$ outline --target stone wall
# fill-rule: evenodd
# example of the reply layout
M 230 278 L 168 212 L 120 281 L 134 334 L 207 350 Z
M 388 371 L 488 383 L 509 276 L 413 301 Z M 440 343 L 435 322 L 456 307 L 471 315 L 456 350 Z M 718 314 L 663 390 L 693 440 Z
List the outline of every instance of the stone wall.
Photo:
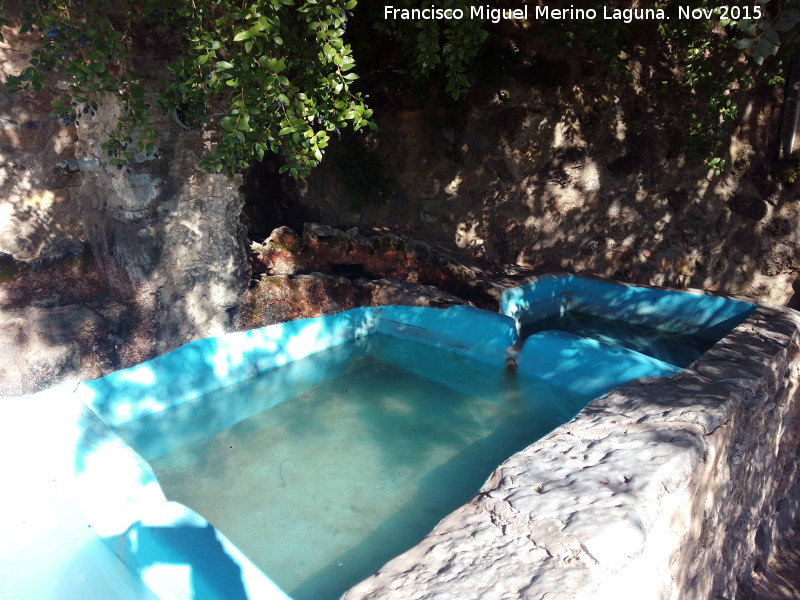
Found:
M 672 94 L 657 94 L 657 65 L 639 64 L 640 72 L 629 84 L 613 81 L 577 51 L 569 56 L 535 42 L 535 34 L 523 30 L 495 32 L 490 40 L 489 67 L 479 66 L 472 76 L 470 94 L 455 106 L 443 99 L 435 81 L 423 96 L 389 96 L 377 89 L 369 89 L 380 131 L 355 140 L 347 135 L 333 145 L 321 167 L 299 186 L 299 196 L 313 219 L 345 228 L 365 224 L 394 228 L 430 241 L 436 240 L 489 262 L 542 270 L 563 269 L 625 281 L 669 287 L 710 289 L 786 303 L 793 297 L 800 262 L 799 203 L 780 178 L 777 158 L 782 89 L 763 87 L 731 94 L 741 113 L 721 151 L 728 165 L 722 176 L 711 176 L 698 160 L 691 157 L 683 138 L 686 123 Z
M 765 564 L 771 549 L 781 542 L 798 515 L 796 498 L 792 491 L 800 475 L 796 454 L 800 436 L 798 373 L 800 369 L 800 318 L 793 311 L 763 304 L 737 329 L 686 370 L 671 378 L 634 381 L 591 403 L 575 420 L 500 465 L 472 501 L 443 520 L 421 543 L 395 559 L 345 595 L 345 599 L 524 598 L 555 600 L 594 598 L 685 598 L 700 599 L 735 598 L 738 590 L 747 590 L 754 566 Z

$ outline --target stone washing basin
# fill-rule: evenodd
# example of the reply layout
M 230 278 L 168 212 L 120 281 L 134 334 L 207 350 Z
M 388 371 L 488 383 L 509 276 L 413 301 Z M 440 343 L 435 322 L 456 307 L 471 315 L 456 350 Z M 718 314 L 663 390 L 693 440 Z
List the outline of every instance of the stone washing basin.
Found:
M 500 315 L 464 306 L 445 310 L 402 307 L 366 308 L 193 342 L 159 358 L 77 387 L 74 397 L 92 410 L 83 412 L 82 434 L 76 448 L 76 496 L 96 532 L 131 569 L 138 570 L 153 557 L 137 555 L 137 542 L 130 535 L 138 523 L 192 533 L 201 544 L 166 538 L 138 544 L 176 564 L 192 565 L 195 580 L 187 590 L 157 577 L 145 582 L 159 598 L 189 598 L 199 588 L 210 598 L 228 596 L 216 584 L 234 579 L 246 598 L 288 598 L 229 541 L 190 509 L 166 500 L 148 464 L 118 436 L 116 429 L 233 382 L 374 331 L 427 343 L 504 367 L 507 351 L 516 346 L 518 370 L 542 378 L 561 376 L 555 366 L 570 354 L 583 354 L 591 365 L 616 355 L 629 367 L 590 385 L 598 397 L 576 419 L 502 463 L 471 501 L 442 520 L 430 535 L 349 591 L 345 598 L 534 598 L 625 597 L 683 597 L 699 597 L 735 588 L 737 576 L 781 535 L 774 519 L 779 501 L 791 496 L 797 470 L 786 458 L 785 445 L 796 442 L 798 412 L 793 403 L 797 365 L 798 318 L 792 311 L 717 297 L 626 286 L 571 277 L 541 279 L 505 293 Z M 728 335 L 686 369 L 665 367 L 624 351 L 569 336 L 545 335 L 519 346 L 519 330 L 527 320 L 567 306 L 702 332 Z M 223 553 L 235 565 L 234 574 L 217 572 L 208 558 Z M 709 531 L 725 531 L 735 523 L 744 534 L 709 543 Z M 578 371 L 574 372 L 560 383 L 571 385 Z

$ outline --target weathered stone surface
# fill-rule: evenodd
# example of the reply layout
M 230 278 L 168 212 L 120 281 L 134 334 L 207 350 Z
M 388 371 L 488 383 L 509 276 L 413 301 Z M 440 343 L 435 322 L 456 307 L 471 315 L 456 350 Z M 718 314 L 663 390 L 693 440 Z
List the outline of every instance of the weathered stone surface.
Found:
M 64 306 L 43 308 L 33 307 L 0 311 L 0 395 L 14 395 L 34 392 L 67 376 L 89 379 L 105 374 L 117 364 L 120 346 L 125 339 L 125 319 L 129 317 L 130 309 L 121 305 L 93 306 L 72 304 Z
M 7 256 L 0 256 L 0 310 L 14 308 L 24 308 L 29 306 L 44 307 L 54 307 L 79 303 L 106 297 L 109 291 L 106 280 L 97 262 L 88 251 L 58 260 L 53 260 L 41 263 L 28 263 L 16 261 Z
M 672 378 L 635 381 L 591 403 L 576 419 L 503 463 L 471 502 L 444 519 L 427 538 L 348 592 L 346 600 L 413 599 L 672 598 L 735 598 L 739 587 L 746 589 L 755 565 L 766 564 L 771 549 L 779 545 L 798 516 L 796 448 L 800 438 L 800 412 L 797 383 L 800 372 L 800 317 L 792 311 L 764 305 L 733 333 L 690 367 Z
M 795 293 L 791 285 L 800 272 L 800 241 L 796 225 L 800 220 L 800 205 L 779 178 L 779 165 L 763 149 L 772 147 L 779 125 L 781 105 L 779 90 L 744 90 L 739 98 L 742 118 L 718 152 L 730 158 L 721 176 L 710 176 L 702 161 L 691 158 L 683 145 L 686 122 L 672 96 L 655 97 L 634 85 L 621 88 L 575 53 L 566 58 L 521 30 L 506 30 L 504 43 L 514 46 L 514 65 L 474 80 L 468 97 L 450 110 L 434 97 L 422 111 L 394 98 L 390 106 L 376 107 L 382 130 L 367 136 L 374 162 L 358 165 L 358 153 L 346 153 L 335 139 L 325 161 L 298 189 L 303 206 L 318 219 L 341 226 L 384 227 L 459 250 L 476 259 L 528 269 L 562 269 L 657 286 L 710 289 L 784 303 Z M 381 174 L 388 182 L 384 203 L 378 197 L 355 204 L 344 173 L 360 168 L 365 178 Z M 642 72 L 658 72 L 659 65 L 642 66 Z
M 779 504 L 777 518 L 778 530 L 782 532 L 783 539 L 775 545 L 765 563 L 757 563 L 751 581 L 744 581 L 737 596 L 737 600 L 795 600 L 800 597 L 800 517 L 800 484 L 798 484 L 786 499 Z
M 434 287 L 456 296 L 465 298 L 480 306 L 497 309 L 497 295 L 493 288 L 492 273 L 480 268 L 470 261 L 460 259 L 452 253 L 408 236 L 385 233 L 361 235 L 356 227 L 347 231 L 315 223 L 306 223 L 301 237 L 287 227 L 277 228 L 263 243 L 253 243 L 251 247 L 255 255 L 254 271 L 263 271 L 268 275 L 293 275 L 301 273 L 323 273 L 347 276 L 351 279 L 372 279 L 385 278 Z
M 84 111 L 75 125 L 64 127 L 50 116 L 51 100 L 60 95 L 66 83 L 51 75 L 38 93 L 3 96 L 0 112 L 0 251 L 18 262 L 64 261 L 90 247 L 96 264 L 88 275 L 91 284 L 78 285 L 82 292 L 70 294 L 56 289 L 49 297 L 19 263 L 9 268 L 28 278 L 0 286 L 0 297 L 6 306 L 24 306 L 24 292 L 32 292 L 32 303 L 54 307 L 92 300 L 115 300 L 130 303 L 139 317 L 135 356 L 148 356 L 144 346 L 150 345 L 149 354 L 163 352 L 192 339 L 229 330 L 249 278 L 244 230 L 239 218 L 243 203 L 240 176 L 231 181 L 223 176 L 204 173 L 197 165 L 214 142 L 213 135 L 203 130 L 184 131 L 159 111 L 154 111 L 152 123 L 159 152 L 152 155 L 137 154 L 129 168 L 113 168 L 107 164 L 108 155 L 101 147 L 121 111 L 113 94 L 101 99 L 97 111 Z M 3 77 L 21 72 L 37 42 L 37 34 L 21 35 L 7 27 L 5 43 L 0 44 L 0 71 Z M 147 55 L 148 71 L 161 76 L 163 57 Z M 56 169 L 57 164 L 91 165 L 92 170 Z M 95 276 L 100 272 L 105 282 L 99 286 Z M 94 284 L 95 299 L 87 293 Z
M 120 170 L 107 165 L 101 146 L 120 109 L 112 97 L 98 106 L 96 117 L 83 117 L 78 129 L 79 147 L 85 155 L 101 157 L 101 167 L 95 172 L 82 174 L 79 198 L 88 238 L 116 296 L 135 302 L 142 314 L 148 315 L 148 335 L 153 339 L 154 352 L 164 352 L 192 339 L 224 332 L 232 327 L 234 315 L 249 278 L 243 229 L 239 219 L 244 199 L 237 188 L 242 182 L 203 172 L 197 165 L 211 139 L 206 132 L 181 130 L 165 114 L 154 120 L 160 154 Z
M 303 248 L 303 244 L 296 232 L 288 227 L 284 226 L 275 229 L 263 244 L 254 241 L 250 247 L 256 258 L 269 275 L 291 275 L 301 272 L 304 268 L 298 256 Z
M 369 295 L 369 304 L 373 306 L 390 305 L 398 305 L 443 308 L 459 304 L 465 304 L 465 300 L 435 287 L 393 279 L 382 278 L 377 280 L 368 280 L 358 279 L 353 282 L 366 290 Z
M 440 289 L 466 290 L 469 297 L 485 303 L 493 300 L 487 291 L 492 285 L 477 268 L 431 246 L 408 237 L 391 234 L 361 235 L 356 227 L 346 231 L 314 223 L 305 223 L 302 237 L 288 227 L 276 228 L 264 242 L 251 244 L 254 271 L 264 273 L 245 295 L 238 319 L 238 328 L 251 328 L 288 320 L 323 315 L 360 306 L 396 304 L 441 307 L 464 303 L 468 300 Z
M 389 305 L 399 304 L 413 306 L 437 307 L 441 308 L 457 304 L 464 304 L 464 300 L 433 287 L 391 279 L 348 279 L 342 276 L 314 272 L 294 275 L 264 275 L 245 295 L 243 308 L 239 311 L 238 329 L 248 329 L 289 320 L 319 316 L 362 306 Z
M 350 309 L 367 303 L 366 294 L 354 287 L 348 278 L 320 273 L 310 273 L 293 276 L 285 275 L 264 276 L 248 293 L 245 301 L 246 306 L 240 313 L 240 326 L 244 329 L 301 318 L 314 317 Z
M 54 166 L 65 157 L 74 155 L 75 129 L 63 127 L 50 117 L 51 100 L 57 92 L 55 81 L 48 81 L 40 92 L 11 95 L 3 94 L 0 103 L 0 252 L 24 261 L 45 258 L 59 257 L 82 249 L 85 238 L 76 200 L 71 192 L 77 183 L 75 179 L 56 176 Z M 9 74 L 17 75 L 26 67 L 35 43 L 35 35 L 20 36 L 12 28 L 5 28 L 5 42 L 0 43 L 0 79 L 4 80 Z

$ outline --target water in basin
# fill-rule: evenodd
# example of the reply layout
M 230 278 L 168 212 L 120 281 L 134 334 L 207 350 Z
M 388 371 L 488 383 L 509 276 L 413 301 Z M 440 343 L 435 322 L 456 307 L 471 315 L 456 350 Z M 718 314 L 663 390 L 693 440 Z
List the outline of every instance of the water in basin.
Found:
M 620 345 L 679 367 L 687 367 L 712 346 L 718 340 L 699 335 L 665 330 L 643 324 L 631 323 L 573 310 L 569 310 L 527 324 L 521 329 L 520 336 L 523 340 L 535 333 L 550 330 L 558 330 L 588 338 Z
M 528 377 L 510 377 L 500 368 L 417 343 L 375 334 L 304 359 L 311 368 L 329 352 L 349 352 L 348 365 L 309 389 L 307 385 L 291 398 L 200 440 L 188 443 L 150 461 L 167 496 L 194 509 L 233 541 L 255 563 L 296 600 L 333 600 L 393 557 L 414 545 L 450 512 L 469 500 L 499 463 L 576 415 L 590 399 Z M 259 389 L 246 381 L 211 394 L 234 398 L 242 390 Z M 280 376 L 274 370 L 260 377 Z

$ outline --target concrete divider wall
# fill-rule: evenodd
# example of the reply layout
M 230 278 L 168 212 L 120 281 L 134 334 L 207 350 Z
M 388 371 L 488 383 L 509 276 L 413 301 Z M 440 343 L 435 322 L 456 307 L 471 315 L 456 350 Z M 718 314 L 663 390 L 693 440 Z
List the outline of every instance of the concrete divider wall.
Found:
M 513 321 L 505 316 L 470 307 L 455 306 L 447 309 L 395 306 L 357 308 L 334 314 L 276 324 L 252 330 L 230 333 L 194 341 L 146 362 L 79 385 L 75 395 L 111 426 L 116 427 L 189 401 L 229 385 L 362 336 L 379 331 L 386 334 L 415 340 L 470 356 L 494 364 L 502 364 L 505 358 L 505 350 L 517 340 Z
M 572 309 L 635 323 L 640 323 L 663 329 L 689 333 L 705 332 L 711 337 L 720 338 L 742 321 L 752 309 L 752 304 L 723 297 L 628 285 L 568 275 L 541 277 L 518 287 L 506 290 L 501 297 L 500 312 L 513 318 L 523 325 L 558 313 L 563 310 Z
M 574 420 L 502 464 L 472 501 L 444 519 L 428 537 L 347 593 L 346 600 L 462 598 L 564 599 L 702 599 L 735 598 L 738 586 L 745 586 L 755 564 L 763 561 L 797 514 L 797 448 L 800 441 L 800 406 L 797 387 L 800 370 L 800 319 L 795 311 L 773 306 L 759 306 L 744 323 L 688 369 L 670 378 L 634 381 L 593 402 Z
M 597 397 L 633 379 L 644 377 L 667 377 L 681 371 L 681 368 L 621 346 L 578 336 L 560 331 L 543 331 L 530 336 L 517 357 L 517 372 L 545 380 L 563 388 L 592 397 Z
M 442 310 L 417 307 L 389 306 L 374 309 L 378 319 L 376 328 L 377 332 L 420 342 L 432 346 L 461 354 L 498 366 L 505 364 L 507 350 L 514 345 L 518 338 L 513 320 L 507 316 L 468 306 L 455 306 Z

